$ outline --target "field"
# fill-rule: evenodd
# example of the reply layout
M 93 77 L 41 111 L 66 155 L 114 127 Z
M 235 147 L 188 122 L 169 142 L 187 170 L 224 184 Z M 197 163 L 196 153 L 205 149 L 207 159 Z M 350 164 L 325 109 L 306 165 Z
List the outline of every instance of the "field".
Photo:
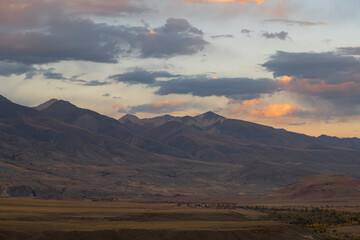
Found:
M 251 209 L 223 209 L 215 208 L 211 205 L 207 206 L 189 205 L 170 203 L 140 203 L 116 202 L 68 201 L 24 199 L 0 199 L 0 239 L 80 239 L 120 239 L 124 240 L 143 239 L 149 240 L 154 239 L 215 239 L 219 240 L 226 239 L 322 239 L 311 231 L 298 226 L 271 220 L 262 220 L 267 214 Z

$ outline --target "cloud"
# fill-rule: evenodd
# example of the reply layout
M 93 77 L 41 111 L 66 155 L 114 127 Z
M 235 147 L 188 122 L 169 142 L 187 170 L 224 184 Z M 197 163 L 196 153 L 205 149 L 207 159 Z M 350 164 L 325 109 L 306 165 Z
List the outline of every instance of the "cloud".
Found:
M 273 33 L 265 32 L 261 35 L 264 37 L 268 39 L 275 39 L 286 40 L 288 37 L 288 32 L 280 31 L 282 32 L 275 33 L 277 32 Z
M 152 71 L 147 71 L 141 68 L 136 68 L 132 71 L 128 72 L 111 76 L 109 78 L 114 80 L 117 82 L 121 82 L 126 83 L 131 85 L 138 84 L 146 84 L 150 85 L 155 83 L 159 78 L 170 78 L 177 77 L 180 75 L 175 75 L 168 73 L 170 72 L 162 71 L 158 71 L 150 72 Z
M 66 80 L 68 79 L 64 77 L 63 74 L 59 73 L 56 73 L 49 71 L 45 72 L 43 74 L 46 79 L 51 79 L 62 80 Z
M 233 38 L 234 36 L 230 34 L 226 35 L 214 35 L 210 37 L 214 39 L 223 38 Z
M 110 97 L 112 95 L 108 93 L 106 93 L 101 96 L 106 97 Z
M 324 25 L 327 23 L 323 22 L 318 22 L 304 21 L 300 21 L 285 19 L 268 19 L 264 21 L 270 23 L 274 22 L 277 23 L 283 23 L 289 25 L 309 26 Z
M 292 116 L 296 115 L 298 113 L 303 111 L 298 107 L 294 105 L 288 104 L 275 104 L 264 107 L 259 107 L 251 111 L 249 115 L 254 117 L 263 118 L 276 118 Z
M 209 96 L 223 96 L 237 100 L 242 99 L 244 100 L 256 98 L 263 94 L 271 94 L 279 90 L 279 86 L 278 82 L 272 79 L 229 78 L 209 77 L 205 75 L 201 75 L 189 76 L 172 74 L 165 71 L 147 71 L 140 68 L 136 68 L 132 71 L 111 76 L 109 78 L 118 82 L 122 82 L 133 85 L 140 84 L 144 84 L 158 89 L 154 94 L 163 96 L 173 94 L 190 94 L 194 96 L 206 97 Z
M 227 3 L 236 2 L 245 4 L 246 3 L 256 3 L 254 4 L 259 5 L 265 2 L 267 0 L 185 0 L 186 2 L 199 3 Z
M 79 81 L 78 85 L 87 86 L 101 86 L 110 85 L 111 83 L 112 82 L 102 81 L 102 82 L 97 80 L 93 80 L 89 81 L 79 80 L 78 83 Z
M 169 18 L 164 26 L 157 28 L 139 36 L 138 40 L 141 44 L 141 55 L 146 58 L 150 57 L 157 58 L 165 58 L 172 57 L 178 55 L 192 55 L 204 49 L 208 42 L 203 39 L 203 32 L 189 24 L 189 23 L 186 19 L 176 18 Z
M 114 27 L 104 24 L 97 24 L 90 20 L 86 19 L 57 19 L 49 22 L 47 30 L 43 31 L 38 31 L 34 30 L 22 32 L 17 31 L 1 33 L 0 38 L 0 60 L 5 60 L 29 64 L 40 64 L 56 62 L 67 60 L 77 60 L 112 63 L 117 62 L 117 57 L 121 51 L 120 43 L 130 37 L 129 29 L 122 27 Z
M 146 113 L 154 113 L 159 114 L 172 112 L 176 111 L 183 110 L 186 108 L 187 104 L 186 102 L 177 101 L 173 101 L 165 100 L 167 101 L 162 101 L 153 103 L 140 105 L 131 107 L 124 112 L 133 113 L 143 112 Z M 125 111 L 124 110 L 120 110 L 123 111 Z
M 262 65 L 269 71 L 273 72 L 274 76 L 279 78 L 278 82 L 282 87 L 283 91 L 293 92 L 305 98 L 309 96 L 318 98 L 329 101 L 333 104 L 337 105 L 341 105 L 343 110 L 346 108 L 354 108 L 354 105 L 360 104 L 360 59 L 350 56 L 340 55 L 334 52 L 316 53 L 300 53 L 278 52 L 272 55 L 268 61 Z M 337 112 L 342 109 L 336 109 Z
M 260 79 L 238 78 L 226 78 L 210 79 L 205 76 L 196 76 L 194 77 L 173 79 L 168 81 L 157 82 L 154 86 L 159 86 L 159 90 L 155 93 L 159 95 L 180 94 L 189 94 L 202 97 L 211 96 L 223 96 L 234 99 L 249 99 L 258 98 L 262 94 L 272 94 L 278 90 L 278 86 L 275 80 L 269 79 Z
M 360 55 L 360 47 L 341 47 L 343 48 L 338 48 L 338 49 L 341 54 L 350 55 L 357 56 L 355 55 Z
M 311 80 L 312 82 L 319 83 L 322 79 L 327 83 L 341 83 L 345 81 L 353 81 L 358 79 L 360 70 L 360 60 L 354 57 L 340 55 L 333 52 L 318 53 L 308 52 L 303 52 L 297 53 L 278 51 L 276 54 L 272 55 L 268 61 L 261 65 L 269 71 L 273 73 L 275 77 L 288 76 L 293 76 L 299 78 L 305 78 Z
M 78 84 L 76 85 L 89 86 L 102 86 L 111 84 L 113 82 L 106 81 L 100 82 L 102 81 L 94 80 L 88 81 L 80 79 L 77 78 L 81 75 L 77 75 L 70 77 L 65 77 L 63 74 L 59 73 L 53 72 L 54 69 L 52 68 L 50 69 L 43 70 L 43 69 L 37 71 L 37 74 L 43 74 L 44 78 L 47 79 L 60 80 L 64 82 L 72 82 Z
M 6 76 L 8 77 L 12 75 L 20 75 L 36 71 L 36 70 L 34 67 L 20 63 L 16 63 L 4 61 L 0 61 L 0 76 Z
M 241 33 L 244 34 L 248 37 L 250 37 L 250 34 L 252 31 L 248 29 L 243 29 L 242 28 Z
M 202 31 L 194 27 L 185 19 L 169 18 L 164 26 L 151 30 L 145 26 L 111 25 L 104 23 L 97 23 L 89 18 L 81 17 L 68 9 L 78 8 L 96 10 L 98 6 L 106 7 L 102 9 L 112 9 L 111 5 L 124 6 L 131 3 L 127 1 L 119 1 L 109 0 L 100 2 L 92 0 L 67 1 L 63 0 L 51 1 L 40 0 L 24 1 L 16 0 L 10 4 L 8 1 L 0 1 L 0 61 L 14 62 L 31 65 L 53 63 L 63 61 L 86 61 L 106 63 L 117 63 L 121 56 L 167 58 L 179 55 L 188 55 L 195 54 L 203 49 L 208 43 L 204 40 Z

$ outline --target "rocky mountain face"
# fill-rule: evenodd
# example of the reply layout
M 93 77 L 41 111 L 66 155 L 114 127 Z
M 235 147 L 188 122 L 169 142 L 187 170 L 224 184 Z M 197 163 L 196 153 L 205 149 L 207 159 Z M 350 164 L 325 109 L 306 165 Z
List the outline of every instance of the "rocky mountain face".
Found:
M 93 197 L 106 196 L 138 196 L 145 197 L 182 195 L 215 195 L 262 194 L 273 192 L 303 177 L 322 174 L 338 174 L 354 177 L 360 177 L 360 150 L 320 138 L 316 138 L 239 120 L 228 119 L 211 112 L 192 117 L 175 117 L 167 115 L 149 119 L 140 119 L 132 115 L 126 115 L 118 121 L 90 110 L 79 108 L 69 102 L 53 99 L 35 108 L 29 108 L 12 103 L 4 97 L 0 97 L 0 193 L 4 196 L 20 196 L 52 194 Z

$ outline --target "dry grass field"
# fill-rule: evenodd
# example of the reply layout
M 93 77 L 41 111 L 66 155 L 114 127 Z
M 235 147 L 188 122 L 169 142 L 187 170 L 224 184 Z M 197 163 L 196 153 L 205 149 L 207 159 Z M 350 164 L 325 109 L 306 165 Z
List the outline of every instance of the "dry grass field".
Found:
M 274 221 L 261 221 L 256 219 L 263 215 L 256 211 L 250 210 L 202 208 L 191 208 L 169 203 L 145 203 L 111 202 L 69 201 L 23 199 L 0 199 L 0 240 L 15 239 L 95 239 L 99 240 L 106 239 L 120 239 L 125 240 L 144 239 L 149 240 L 156 239 L 195 239 L 253 239 L 322 239 L 311 232 L 296 226 Z

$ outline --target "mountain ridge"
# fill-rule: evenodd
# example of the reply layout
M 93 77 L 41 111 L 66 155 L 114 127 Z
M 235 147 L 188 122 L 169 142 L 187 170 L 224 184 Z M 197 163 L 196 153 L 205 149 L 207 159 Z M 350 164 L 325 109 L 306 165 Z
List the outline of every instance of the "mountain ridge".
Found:
M 175 117 L 167 115 L 151 119 L 139 119 L 132 115 L 116 120 L 87 109 L 82 109 L 68 102 L 60 100 L 52 100 L 42 111 L 18 105 L 11 102 L 0 102 L 0 164 L 3 172 L 0 176 L 0 189 L 5 195 L 23 191 L 24 195 L 49 193 L 82 196 L 170 196 L 178 194 L 187 195 L 216 195 L 265 194 L 273 192 L 297 180 L 311 175 L 332 174 L 360 177 L 360 151 L 304 135 L 244 121 L 229 119 L 210 112 L 195 116 Z M 130 135 L 124 137 L 123 130 Z

